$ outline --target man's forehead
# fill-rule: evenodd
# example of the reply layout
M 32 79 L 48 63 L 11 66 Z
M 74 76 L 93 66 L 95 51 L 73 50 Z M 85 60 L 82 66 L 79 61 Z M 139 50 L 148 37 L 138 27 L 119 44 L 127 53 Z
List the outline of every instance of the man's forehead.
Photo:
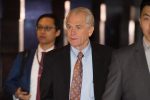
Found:
M 83 26 L 83 23 L 74 24 L 68 23 L 67 24 L 67 25 L 72 26 Z
M 145 16 L 150 16 L 150 6 L 145 6 L 142 12 L 142 15 Z
M 143 9 L 143 11 L 145 11 L 150 12 L 150 5 L 146 5 Z

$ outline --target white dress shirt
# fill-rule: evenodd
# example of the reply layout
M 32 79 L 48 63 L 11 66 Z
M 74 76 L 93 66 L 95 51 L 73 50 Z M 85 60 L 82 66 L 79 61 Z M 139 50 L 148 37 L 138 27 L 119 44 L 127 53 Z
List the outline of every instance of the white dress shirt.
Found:
M 30 92 L 31 96 L 30 100 L 36 100 L 37 88 L 38 78 L 39 66 L 38 59 L 40 61 L 41 60 L 42 52 L 46 52 L 50 51 L 54 49 L 54 46 L 46 50 L 44 50 L 39 46 L 38 45 L 37 52 L 35 53 L 34 58 L 32 65 L 31 73 L 30 80 Z M 36 53 L 38 53 L 38 57 L 37 58 L 37 54 Z
M 31 70 L 30 83 L 30 92 L 31 96 L 30 100 L 36 100 L 37 89 L 38 75 L 39 70 L 39 66 L 38 59 L 40 61 L 41 60 L 42 52 L 46 52 L 50 51 L 54 49 L 54 46 L 53 46 L 50 48 L 46 50 L 43 50 L 39 45 L 38 47 L 34 56 L 34 57 Z M 13 94 L 13 100 L 18 100 L 20 99 L 16 98 Z M 38 52 L 38 56 L 37 58 L 37 54 Z

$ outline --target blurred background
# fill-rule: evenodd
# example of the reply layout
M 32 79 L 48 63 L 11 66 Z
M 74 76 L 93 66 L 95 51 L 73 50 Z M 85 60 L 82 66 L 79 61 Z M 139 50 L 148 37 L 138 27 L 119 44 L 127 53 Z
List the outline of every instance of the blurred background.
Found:
M 22 51 L 26 49 L 30 49 L 35 47 L 37 46 L 36 31 L 36 21 L 39 16 L 44 13 L 53 13 L 57 15 L 60 20 L 61 26 L 61 35 L 58 40 L 57 44 L 58 46 L 62 46 L 67 44 L 67 42 L 65 38 L 63 27 L 63 22 L 66 15 L 70 9 L 80 6 L 87 7 L 93 12 L 95 19 L 95 29 L 94 33 L 91 38 L 91 40 L 114 48 L 116 49 L 129 45 L 133 43 L 141 36 L 141 32 L 138 21 L 139 15 L 139 8 L 141 0 L 1 0 L 0 3 L 0 53 L 1 51 L 0 60 L 0 95 L 2 98 L 2 84 L 5 80 L 8 74 L 11 67 L 13 61 L 19 51 Z M 5 99 L 0 99 L 0 100 L 4 100 Z

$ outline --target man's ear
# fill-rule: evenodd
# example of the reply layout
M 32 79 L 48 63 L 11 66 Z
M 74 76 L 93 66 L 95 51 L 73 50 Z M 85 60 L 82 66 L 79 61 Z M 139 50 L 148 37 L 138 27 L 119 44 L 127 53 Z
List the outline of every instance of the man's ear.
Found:
M 142 21 L 141 20 L 143 19 L 139 18 L 139 25 L 141 29 L 142 25 Z
M 141 26 L 141 19 L 139 17 L 139 23 Z
M 56 36 L 57 38 L 60 34 L 60 30 L 57 30 L 56 32 Z
M 91 28 L 90 26 L 89 33 L 89 38 L 93 33 L 94 29 L 93 25 Z

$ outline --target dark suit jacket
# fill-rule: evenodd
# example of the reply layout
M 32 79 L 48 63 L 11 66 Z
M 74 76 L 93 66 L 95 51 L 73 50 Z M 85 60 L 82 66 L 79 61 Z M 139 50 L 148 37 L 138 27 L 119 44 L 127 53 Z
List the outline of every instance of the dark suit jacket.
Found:
M 30 77 L 32 64 L 35 52 L 35 50 L 31 50 L 30 53 L 28 50 L 28 55 L 23 55 L 23 53 L 19 53 L 16 58 L 13 64 L 12 69 L 11 69 L 7 79 L 6 80 L 4 86 L 5 91 L 11 95 L 13 95 L 18 87 L 22 87 L 25 91 L 29 92 L 30 88 Z M 25 65 L 23 69 L 22 70 L 23 70 L 21 74 L 20 72 L 21 70 L 22 60 L 25 57 L 23 56 L 28 56 L 27 60 L 25 61 Z
M 63 48 L 52 51 L 47 54 L 44 60 L 44 67 L 43 74 L 41 80 L 41 100 L 69 100 L 70 79 L 70 45 L 68 45 L 64 47 Z M 94 90 L 95 100 L 101 100 L 102 93 L 104 92 L 104 88 L 108 70 L 108 65 L 110 64 L 111 56 L 111 49 L 98 44 L 92 43 L 91 42 L 92 50 L 93 68 L 93 72 Z
M 145 56 L 143 44 L 141 40 L 137 43 L 135 44 L 123 49 L 120 49 L 118 52 L 114 53 L 114 55 L 112 59 L 112 62 L 110 66 L 110 72 L 108 76 L 108 81 L 107 83 L 105 92 L 103 96 L 103 100 L 150 100 L 150 74 L 146 60 L 146 56 Z

